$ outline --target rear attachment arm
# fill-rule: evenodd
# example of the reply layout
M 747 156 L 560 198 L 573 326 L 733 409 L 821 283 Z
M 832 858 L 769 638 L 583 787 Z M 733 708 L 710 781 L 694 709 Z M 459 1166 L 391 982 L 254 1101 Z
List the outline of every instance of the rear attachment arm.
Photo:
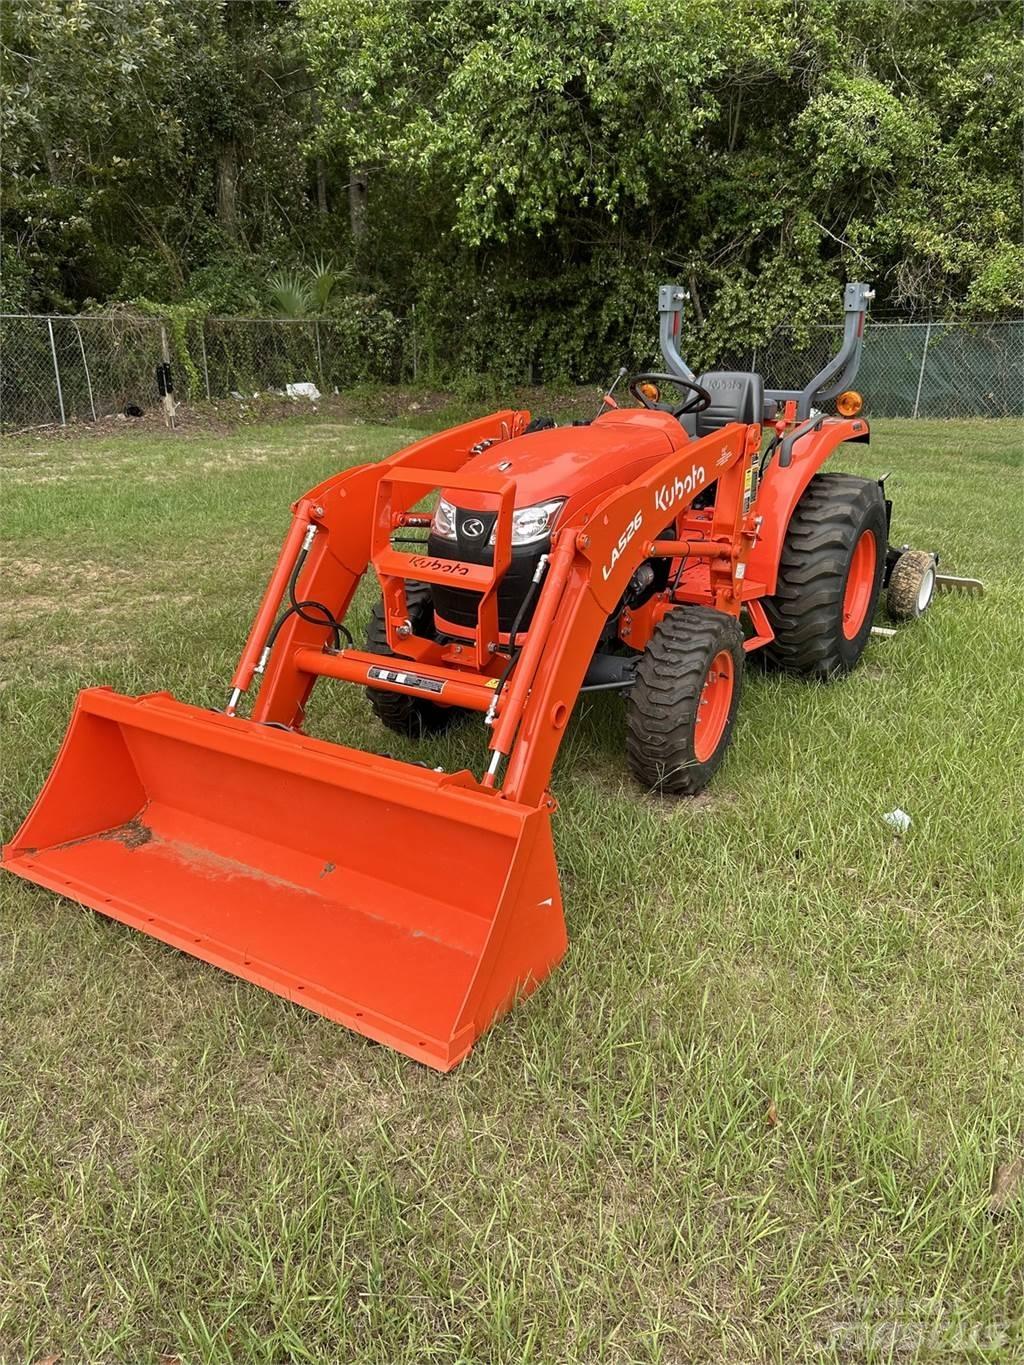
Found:
M 803 389 L 765 389 L 765 403 L 779 404 L 789 400 L 797 401 L 797 420 L 807 419 L 816 403 L 830 400 L 851 385 L 859 369 L 862 353 L 864 326 L 869 302 L 875 297 L 875 291 L 864 282 L 851 282 L 846 287 L 844 294 L 844 329 L 843 340 L 839 350 L 808 383 Z M 782 463 L 789 463 L 784 449 Z
M 263 674 L 272 642 L 270 636 L 275 615 L 289 581 L 308 553 L 316 532 L 316 525 L 311 519 L 315 508 L 307 497 L 296 503 L 292 523 L 267 587 L 232 679 L 232 688 L 225 711 L 229 715 L 234 715 L 243 695 L 249 688 L 255 676 Z M 315 507 L 316 514 L 322 515 L 323 507 Z

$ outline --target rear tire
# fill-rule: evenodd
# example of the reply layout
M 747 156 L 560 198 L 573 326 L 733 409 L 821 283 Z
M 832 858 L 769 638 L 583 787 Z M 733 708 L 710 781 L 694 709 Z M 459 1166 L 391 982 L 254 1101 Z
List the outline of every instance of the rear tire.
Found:
M 627 758 L 633 774 L 646 789 L 669 795 L 695 795 L 705 788 L 720 765 L 730 742 L 740 695 L 744 662 L 743 635 L 737 620 L 712 609 L 691 605 L 674 608 L 658 625 L 641 658 L 627 702 Z
M 465 712 L 460 708 L 443 706 L 420 698 L 373 688 L 366 688 L 370 705 L 381 722 L 392 731 L 411 738 L 443 732 Z M 405 589 L 410 623 L 414 634 L 430 639 L 438 639 L 429 585 L 416 582 L 405 582 Z M 373 608 L 366 635 L 367 651 L 395 657 L 388 644 L 383 600 L 379 599 Z
M 857 664 L 868 640 L 883 579 L 888 532 L 884 498 L 877 482 L 843 474 L 823 474 L 811 479 L 790 520 L 781 557 L 775 595 L 762 601 L 776 638 L 764 649 L 765 662 L 784 671 L 825 682 L 845 675 Z

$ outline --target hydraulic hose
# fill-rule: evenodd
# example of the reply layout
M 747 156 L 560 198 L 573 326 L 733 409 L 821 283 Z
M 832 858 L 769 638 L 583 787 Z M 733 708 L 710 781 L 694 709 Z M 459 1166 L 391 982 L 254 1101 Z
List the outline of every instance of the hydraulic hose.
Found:
M 540 557 L 537 567 L 513 621 L 510 633 L 510 655 L 498 679 L 493 700 L 487 714 L 486 723 L 493 721 L 502 692 L 519 658 L 521 647 L 515 644 L 523 620 L 533 604 L 546 571 L 549 556 L 545 554 Z
M 307 623 L 322 626 L 331 630 L 335 649 L 340 649 L 342 635 L 352 647 L 354 640 L 348 628 L 336 618 L 326 605 L 313 599 L 297 600 L 297 584 L 309 552 L 309 544 L 301 549 L 289 580 L 287 592 L 290 605 L 277 620 L 266 641 L 257 672 L 262 672 L 281 629 L 290 616 L 295 615 Z M 319 616 L 309 614 L 310 610 L 320 612 Z

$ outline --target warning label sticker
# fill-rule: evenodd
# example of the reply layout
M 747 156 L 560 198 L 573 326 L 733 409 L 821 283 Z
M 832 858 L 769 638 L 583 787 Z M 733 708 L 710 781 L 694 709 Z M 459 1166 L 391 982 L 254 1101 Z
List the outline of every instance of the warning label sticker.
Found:
M 377 666 L 369 667 L 367 675 L 368 680 L 399 684 L 399 685 L 434 694 L 439 694 L 443 692 L 445 684 L 443 680 L 426 677 L 406 670 L 384 668 Z

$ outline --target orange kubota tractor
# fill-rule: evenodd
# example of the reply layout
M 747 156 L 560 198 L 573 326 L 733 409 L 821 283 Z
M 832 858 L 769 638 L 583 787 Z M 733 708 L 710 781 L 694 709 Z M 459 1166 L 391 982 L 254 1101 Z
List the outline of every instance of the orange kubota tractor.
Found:
M 301 498 L 221 712 L 208 712 L 159 692 L 131 699 L 102 687 L 82 692 L 50 779 L 2 858 L 7 870 L 102 912 L 445 1071 L 455 1066 L 497 1015 L 548 976 L 567 946 L 550 822 L 552 768 L 579 694 L 602 688 L 626 693 L 628 763 L 644 788 L 685 796 L 702 790 L 719 766 L 731 738 L 746 655 L 756 651 L 786 671 L 826 681 L 852 670 L 864 649 L 884 584 L 891 616 L 912 618 L 927 606 L 939 578 L 935 554 L 888 547 L 890 507 L 880 482 L 819 469 L 840 443 L 869 441 L 858 395 L 847 389 L 858 366 L 869 288 L 846 287 L 844 340 L 837 356 L 801 391 L 766 390 L 758 373 L 692 373 L 677 350 L 684 293 L 666 284 L 658 294 L 665 374 L 634 374 L 627 387 L 640 407 L 620 408 L 609 393 L 597 418 L 562 426 L 510 409 L 418 441 L 392 457 L 337 474 Z M 321 677 L 363 686 L 382 725 L 411 736 L 440 730 L 471 712 L 483 718 L 490 752 L 481 774 L 433 769 L 315 739 L 302 729 L 307 702 Z M 381 585 L 363 648 L 344 625 L 357 586 L 369 570 Z M 258 678 L 260 687 L 244 719 L 241 703 Z M 815 407 L 835 398 L 836 417 Z

